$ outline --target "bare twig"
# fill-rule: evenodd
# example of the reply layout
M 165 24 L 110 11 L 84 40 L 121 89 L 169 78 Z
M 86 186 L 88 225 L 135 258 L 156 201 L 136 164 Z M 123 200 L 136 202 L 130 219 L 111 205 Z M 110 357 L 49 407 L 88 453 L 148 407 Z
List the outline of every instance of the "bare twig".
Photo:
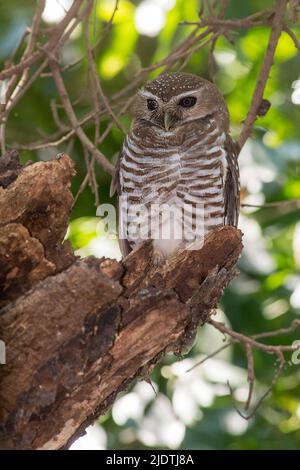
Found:
M 113 167 L 111 164 L 95 145 L 92 143 L 83 130 L 78 121 L 70 100 L 70 99 L 60 72 L 60 70 L 56 59 L 54 58 L 50 63 L 50 65 L 55 83 L 62 102 L 64 105 L 65 110 L 70 122 L 83 145 L 94 155 L 96 159 L 103 168 L 106 171 L 110 174 L 113 174 Z
M 250 405 L 253 392 L 255 377 L 254 370 L 253 349 L 257 349 L 267 353 L 276 355 L 278 359 L 278 366 L 276 370 L 271 384 L 263 395 L 259 400 L 249 415 L 245 415 L 236 408 L 237 411 L 241 417 L 248 420 L 253 416 L 262 402 L 272 390 L 276 384 L 285 364 L 284 352 L 293 352 L 300 349 L 300 345 L 295 346 L 277 345 L 269 345 L 258 342 L 257 339 L 271 337 L 292 332 L 300 325 L 300 320 L 294 320 L 290 327 L 284 328 L 271 332 L 263 333 L 253 336 L 247 336 L 234 331 L 223 324 L 214 320 L 210 319 L 207 321 L 218 330 L 224 334 L 230 336 L 232 343 L 239 343 L 244 345 L 246 351 L 249 389 L 248 396 L 245 406 L 245 410 L 248 410 Z M 233 396 L 233 392 L 229 382 L 228 384 L 232 396 Z M 226 347 L 230 344 L 227 342 Z
M 89 68 L 91 75 L 92 85 L 96 92 L 95 103 L 98 103 L 98 97 L 100 99 L 109 115 L 110 115 L 117 126 L 125 135 L 126 131 L 111 107 L 109 102 L 103 91 L 99 77 L 96 68 L 94 58 L 94 54 L 90 44 L 87 16 L 84 22 L 84 33 L 87 51 Z M 96 111 L 97 116 L 100 110 L 97 108 Z
M 246 420 L 250 420 L 256 413 L 262 403 L 272 391 L 276 385 L 281 374 L 283 370 L 285 362 L 283 355 L 279 350 L 277 354 L 278 358 L 278 365 L 275 371 L 274 376 L 270 385 L 259 399 L 256 404 L 248 415 L 246 415 L 242 412 L 234 405 L 234 407 L 237 412 L 242 418 Z M 229 382 L 227 382 L 231 396 L 234 398 L 234 393 L 232 387 L 231 387 Z M 249 390 L 249 397 L 250 395 L 250 388 Z M 251 390 L 251 396 L 252 394 L 252 388 Z M 246 406 L 245 409 L 247 409 Z
M 296 205 L 296 207 L 300 206 L 300 198 L 295 198 L 291 199 L 285 200 L 271 202 L 262 204 L 251 204 L 243 203 L 242 202 L 241 207 L 246 208 L 246 207 L 251 208 L 266 208 L 279 207 L 283 206 Z
M 248 344 L 252 347 L 270 354 L 276 354 L 279 352 L 292 352 L 296 351 L 300 349 L 300 345 L 296 346 L 279 345 L 273 346 L 275 345 L 268 345 L 258 342 L 254 337 L 244 335 L 233 330 L 227 327 L 222 323 L 216 321 L 212 319 L 208 319 L 208 323 L 214 326 L 218 330 L 223 333 L 228 335 L 232 338 L 235 339 L 244 344 Z
M 49 41 L 45 44 L 43 48 L 36 51 L 29 56 L 18 63 L 14 65 L 7 68 L 0 73 L 0 80 L 4 80 L 7 78 L 9 78 L 15 74 L 22 73 L 24 69 L 25 69 L 31 66 L 43 57 L 44 53 L 51 53 L 64 34 L 67 26 L 74 17 L 76 17 L 78 11 L 82 4 L 82 0 L 74 0 L 73 4 L 65 16 L 62 20 L 52 31 Z
M 284 25 L 283 30 L 290 36 L 299 52 L 300 52 L 300 42 L 297 37 L 295 33 L 286 25 Z
M 63 144 L 73 147 L 76 136 L 81 144 L 86 166 L 86 173 L 78 190 L 74 204 L 88 183 L 95 197 L 95 204 L 99 205 L 98 186 L 95 170 L 96 161 L 108 174 L 113 174 L 114 170 L 113 166 L 98 148 L 105 140 L 115 125 L 124 133 L 126 132 L 120 118 L 128 109 L 133 99 L 136 89 L 141 86 L 152 72 L 184 68 L 195 53 L 206 46 L 210 47 L 209 62 L 209 74 L 213 77 L 213 52 L 218 39 L 221 35 L 231 41 L 231 33 L 238 29 L 246 29 L 267 26 L 271 28 L 268 44 L 251 102 L 239 140 L 239 145 L 241 149 L 252 132 L 254 123 L 258 115 L 277 46 L 282 30 L 292 38 L 296 48 L 300 51 L 300 43 L 295 33 L 289 28 L 285 14 L 288 0 L 276 0 L 272 9 L 265 9 L 243 18 L 229 19 L 225 18 L 228 0 L 200 2 L 199 21 L 193 22 L 183 22 L 179 24 L 194 26 L 191 32 L 164 57 L 155 63 L 142 68 L 132 81 L 118 90 L 109 99 L 104 93 L 96 66 L 95 55 L 112 27 L 118 8 L 119 0 L 115 0 L 111 17 L 102 29 L 101 33 L 90 39 L 90 24 L 95 5 L 94 0 L 74 0 L 71 7 L 59 24 L 46 29 L 41 27 L 41 17 L 45 4 L 45 0 L 38 0 L 31 27 L 25 30 L 11 57 L 6 60 L 4 70 L 0 72 L 0 80 L 7 80 L 6 93 L 6 104 L 1 107 L 0 122 L 0 137 L 2 154 L 11 143 L 6 143 L 5 132 L 9 116 L 19 101 L 36 81 L 44 77 L 53 78 L 61 103 L 51 102 L 50 107 L 56 130 L 50 135 L 35 127 L 41 138 L 26 145 L 15 144 L 15 147 L 36 150 L 48 147 L 57 147 Z M 250 419 L 262 401 L 274 387 L 283 369 L 285 361 L 283 353 L 295 351 L 298 347 L 265 344 L 259 340 L 292 333 L 300 324 L 296 319 L 289 327 L 271 332 L 258 333 L 249 337 L 234 331 L 222 324 L 211 319 L 209 323 L 229 339 L 225 344 L 193 366 L 190 370 L 206 361 L 231 345 L 240 344 L 245 348 L 247 362 L 249 391 L 245 406 L 246 411 L 250 408 L 253 392 L 255 379 L 253 353 L 254 349 L 273 355 L 277 358 L 278 363 L 272 383 L 247 417 L 237 410 L 246 419 Z M 64 72 L 81 63 L 86 59 L 94 107 L 84 114 L 79 115 L 77 105 L 85 94 L 85 90 L 80 97 L 72 101 L 64 79 Z M 82 22 L 83 28 L 86 54 L 70 64 L 62 65 L 60 58 L 63 47 L 70 38 L 71 33 Z M 241 207 L 284 207 L 294 205 L 298 208 L 300 204 L 300 198 L 283 201 L 277 201 L 260 205 L 242 204 Z M 298 8 L 298 0 L 289 0 L 292 21 L 297 20 Z M 18 63 L 14 63 L 23 41 L 28 36 L 28 41 Z M 100 121 L 107 117 L 111 121 L 100 135 Z M 87 136 L 94 132 L 92 140 Z
M 292 333 L 300 326 L 300 320 L 298 319 L 293 320 L 293 321 L 289 327 L 278 329 L 273 331 L 263 332 L 252 336 L 252 338 L 257 339 L 267 338 L 284 335 Z
M 29 38 L 27 46 L 23 55 L 23 60 L 26 60 L 33 53 L 38 34 L 41 21 L 41 16 L 45 6 L 45 0 L 39 0 L 37 5 Z M 8 101 L 6 107 L 9 108 L 11 102 L 18 93 L 18 91 L 22 89 L 23 84 L 26 82 L 28 76 L 29 70 L 29 66 L 23 70 L 22 75 L 20 79 Z M 4 155 L 6 150 L 5 135 L 6 119 L 4 119 L 1 124 L 0 132 L 1 136 L 1 150 Z
M 289 0 L 291 10 L 290 14 L 292 23 L 293 22 L 296 23 L 298 19 L 299 5 L 299 0 Z
M 234 344 L 235 341 L 230 341 L 228 342 L 227 342 L 222 346 L 217 349 L 208 355 L 206 356 L 198 362 L 188 369 L 187 368 L 186 373 L 190 372 L 207 361 L 208 360 L 214 357 L 220 352 L 226 349 L 233 344 Z
M 250 405 L 253 392 L 254 383 L 255 379 L 254 367 L 253 352 L 251 347 L 248 342 L 245 344 L 246 356 L 247 356 L 248 372 L 247 379 L 249 384 L 249 388 L 248 397 L 245 406 L 245 410 L 248 410 Z
M 287 0 L 277 0 L 274 11 L 274 16 L 272 22 L 272 27 L 268 44 L 254 92 L 252 98 L 250 108 L 246 117 L 241 134 L 238 141 L 239 147 L 242 148 L 248 138 L 251 134 L 254 123 L 256 119 L 259 107 L 263 98 L 265 87 L 268 79 L 269 73 L 273 63 L 275 51 L 284 26 L 284 16 L 287 4 Z

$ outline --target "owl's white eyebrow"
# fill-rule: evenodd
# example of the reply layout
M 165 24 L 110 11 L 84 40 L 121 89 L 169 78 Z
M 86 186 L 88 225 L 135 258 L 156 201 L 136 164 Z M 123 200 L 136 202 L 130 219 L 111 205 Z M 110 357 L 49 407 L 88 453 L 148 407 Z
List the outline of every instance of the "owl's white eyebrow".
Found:
M 199 92 L 199 89 L 196 90 L 186 91 L 182 93 L 171 98 L 171 101 L 177 100 L 183 97 L 188 96 L 195 94 Z M 140 90 L 139 93 L 143 96 L 147 98 L 151 98 L 157 100 L 159 100 L 159 97 L 158 97 L 154 94 L 148 91 L 144 90 Z
M 158 99 L 157 96 L 148 91 L 142 90 L 141 89 L 139 93 L 143 96 L 148 98 L 152 98 L 156 100 Z
M 188 96 L 195 94 L 197 94 L 199 91 L 199 89 L 195 90 L 193 90 L 184 92 L 173 97 L 172 96 L 172 100 L 177 100 L 183 97 Z

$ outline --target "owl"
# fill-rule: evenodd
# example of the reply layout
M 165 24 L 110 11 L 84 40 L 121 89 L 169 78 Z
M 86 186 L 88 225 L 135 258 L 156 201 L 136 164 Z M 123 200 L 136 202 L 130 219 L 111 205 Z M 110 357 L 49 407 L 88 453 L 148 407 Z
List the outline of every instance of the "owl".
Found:
M 236 148 L 229 134 L 229 113 L 223 97 L 216 86 L 205 79 L 195 75 L 183 73 L 172 73 L 161 75 L 144 86 L 135 96 L 131 110 L 133 118 L 131 129 L 126 136 L 111 184 L 111 196 L 116 190 L 119 198 L 119 236 L 121 252 L 125 256 L 149 237 L 153 245 L 153 261 L 158 264 L 180 249 L 196 249 L 201 246 L 207 233 L 224 225 L 237 226 L 239 211 L 239 174 Z

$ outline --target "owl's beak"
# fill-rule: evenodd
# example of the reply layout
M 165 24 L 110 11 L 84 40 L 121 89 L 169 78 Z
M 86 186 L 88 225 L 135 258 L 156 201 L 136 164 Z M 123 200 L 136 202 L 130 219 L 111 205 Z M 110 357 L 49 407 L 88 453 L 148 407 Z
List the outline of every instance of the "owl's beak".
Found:
M 166 111 L 164 115 L 164 126 L 167 132 L 169 130 L 172 125 L 174 120 L 172 114 L 170 112 Z

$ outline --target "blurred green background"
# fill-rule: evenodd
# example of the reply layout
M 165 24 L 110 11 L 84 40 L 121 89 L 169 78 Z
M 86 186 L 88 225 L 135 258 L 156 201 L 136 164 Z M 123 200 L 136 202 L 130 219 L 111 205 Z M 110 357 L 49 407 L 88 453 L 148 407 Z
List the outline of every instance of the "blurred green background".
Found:
M 234 409 L 227 382 L 233 387 L 237 406 L 241 409 L 247 396 L 247 376 L 245 352 L 241 346 L 232 346 L 187 374 L 188 368 L 223 344 L 224 338 L 209 326 L 200 327 L 196 344 L 183 360 L 169 355 L 151 376 L 157 395 L 146 382 L 137 383 L 116 401 L 111 411 L 74 444 L 73 448 L 96 448 L 123 449 L 146 448 L 219 449 L 300 449 L 300 365 L 293 364 L 287 353 L 288 363 L 272 394 L 265 400 L 251 420 L 243 420 Z M 244 233 L 244 252 L 239 263 L 240 274 L 226 291 L 216 317 L 237 331 L 252 334 L 288 326 L 300 314 L 300 240 L 299 203 L 292 203 L 285 206 L 242 210 L 240 226 Z M 288 34 L 282 33 L 265 95 L 273 105 L 267 115 L 256 122 L 252 138 L 247 143 L 240 157 L 243 203 L 256 204 L 300 197 L 300 81 L 300 58 Z M 108 97 L 129 83 L 140 69 L 165 57 L 191 30 L 191 26 L 177 26 L 183 20 L 196 21 L 199 8 L 197 0 L 120 0 L 113 28 L 96 50 L 97 66 L 104 90 Z M 267 26 L 250 30 L 233 30 L 230 42 L 223 37 L 218 40 L 214 54 L 214 79 L 226 98 L 231 115 L 233 136 L 237 137 L 248 108 L 269 35 Z M 51 77 L 43 77 L 36 82 L 11 114 L 7 129 L 7 140 L 10 146 L 28 144 L 57 131 L 50 110 L 50 100 L 58 99 Z M 95 198 L 88 186 L 79 196 L 73 209 L 68 237 L 80 255 L 119 257 L 117 241 L 106 238 L 96 215 Z M 0 61 L 1 68 L 26 27 L 31 23 L 36 2 L 12 0 L 0 3 Z M 87 81 L 87 62 L 83 62 L 63 74 L 79 118 L 91 108 L 93 97 Z M 85 159 L 79 142 L 75 138 L 70 147 L 67 143 L 53 148 L 21 152 L 22 161 L 49 159 L 58 152 L 68 150 L 76 164 L 77 174 L 73 181 L 72 190 L 75 196 L 86 173 Z M 254 403 L 272 382 L 275 366 L 274 357 L 255 352 L 256 381 Z M 273 0 L 230 1 L 225 18 L 241 18 L 273 5 Z M 91 30 L 96 38 L 105 27 L 114 7 L 114 0 L 99 0 L 94 9 Z M 62 61 L 67 64 L 86 54 L 82 31 L 79 26 L 63 50 Z M 123 135 L 115 126 L 99 148 L 114 163 L 122 144 Z M 207 77 L 209 46 L 194 54 L 184 70 Z M 62 18 L 61 4 L 68 4 L 67 0 L 48 0 L 43 16 L 45 28 Z M 100 202 L 108 202 L 110 178 L 97 166 L 98 189 Z M 294 334 L 269 340 L 287 345 L 300 338 L 299 328 Z M 104 132 L 109 122 L 108 118 L 101 121 L 100 132 Z M 130 124 L 130 117 L 126 115 L 121 118 L 126 129 Z M 92 125 L 84 127 L 92 139 L 94 129 Z M 300 37 L 299 23 L 293 26 L 293 31 Z

